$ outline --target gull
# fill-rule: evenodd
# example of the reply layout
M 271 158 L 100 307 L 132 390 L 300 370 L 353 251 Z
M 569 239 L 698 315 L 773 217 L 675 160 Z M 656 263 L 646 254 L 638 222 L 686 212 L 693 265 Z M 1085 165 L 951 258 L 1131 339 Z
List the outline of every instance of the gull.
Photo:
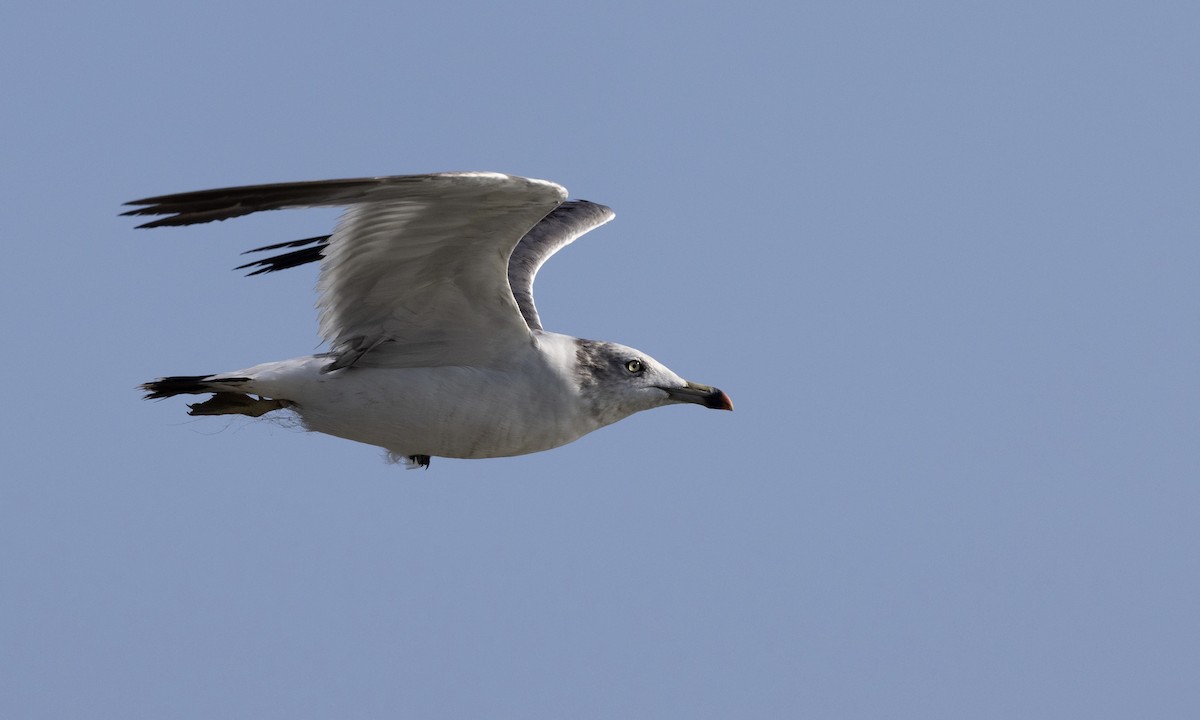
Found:
M 681 402 L 732 411 L 731 399 L 719 389 L 687 381 L 647 354 L 621 344 L 577 338 L 544 330 L 534 302 L 532 283 L 544 262 L 564 246 L 616 216 L 609 207 L 582 200 L 567 201 L 567 190 L 552 182 L 490 172 L 458 172 L 244 186 L 167 195 L 132 201 L 127 216 L 161 216 L 137 227 L 180 226 L 233 218 L 260 211 L 315 207 L 346 208 L 332 234 L 266 246 L 246 252 L 282 252 L 240 266 L 254 276 L 319 261 L 318 300 L 319 330 L 328 351 L 218 374 L 163 377 L 142 385 L 146 399 L 211 394 L 209 399 L 188 406 L 190 416 L 235 414 L 257 417 L 276 411 L 294 412 L 306 429 L 381 447 L 392 461 L 427 469 L 432 457 L 479 458 L 514 456 L 552 449 L 643 410 Z

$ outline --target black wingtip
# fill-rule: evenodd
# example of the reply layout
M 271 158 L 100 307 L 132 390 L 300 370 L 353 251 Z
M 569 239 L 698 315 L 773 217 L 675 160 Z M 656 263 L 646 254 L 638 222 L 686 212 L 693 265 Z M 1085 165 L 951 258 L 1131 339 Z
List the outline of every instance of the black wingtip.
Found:
M 286 248 L 298 248 L 313 244 L 327 244 L 332 235 L 323 235 L 306 238 L 273 244 L 248 250 L 241 253 L 243 255 L 259 252 L 263 252 Z
M 149 400 L 167 398 L 182 394 L 202 394 L 216 391 L 208 381 L 214 375 L 201 375 L 199 376 L 171 376 L 159 378 L 153 381 L 142 384 L 138 387 L 145 393 L 144 399 Z M 225 386 L 249 382 L 251 378 L 241 377 L 222 378 L 217 382 Z
M 181 394 L 197 394 L 205 392 L 205 386 L 203 381 L 212 375 L 201 375 L 199 376 L 175 376 L 165 377 L 139 385 L 139 389 L 145 393 L 144 399 L 149 400 L 166 398 Z
M 319 262 L 322 258 L 323 251 L 327 243 L 321 242 L 316 245 L 270 257 L 258 259 L 239 266 L 234 269 L 239 270 L 258 268 L 253 271 L 246 275 L 251 276 L 284 270 L 313 262 Z

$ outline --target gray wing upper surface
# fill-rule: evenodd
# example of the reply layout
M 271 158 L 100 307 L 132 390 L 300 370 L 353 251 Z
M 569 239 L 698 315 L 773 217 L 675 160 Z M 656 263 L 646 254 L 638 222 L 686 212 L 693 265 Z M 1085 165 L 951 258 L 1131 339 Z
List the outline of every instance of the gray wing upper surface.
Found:
M 533 297 L 533 285 L 537 272 L 549 257 L 587 232 L 608 222 L 616 216 L 609 207 L 587 201 L 578 200 L 564 203 L 547 215 L 523 237 L 514 249 L 508 263 L 508 279 L 511 291 L 526 323 L 531 330 L 543 330 Z
M 485 365 L 530 339 L 527 311 L 537 321 L 532 306 L 519 305 L 509 287 L 509 257 L 534 226 L 562 203 L 567 191 L 551 182 L 490 173 L 445 173 L 439 174 L 306 182 L 221 189 L 155 197 L 129 203 L 139 206 L 128 215 L 167 215 L 140 227 L 201 223 L 236 217 L 259 211 L 299 207 L 344 206 L 348 208 L 321 252 L 318 308 L 321 334 L 329 343 L 334 357 L 329 370 L 354 364 L 376 366 Z M 541 261 L 582 232 L 564 238 L 530 241 L 531 270 L 523 282 L 529 287 Z

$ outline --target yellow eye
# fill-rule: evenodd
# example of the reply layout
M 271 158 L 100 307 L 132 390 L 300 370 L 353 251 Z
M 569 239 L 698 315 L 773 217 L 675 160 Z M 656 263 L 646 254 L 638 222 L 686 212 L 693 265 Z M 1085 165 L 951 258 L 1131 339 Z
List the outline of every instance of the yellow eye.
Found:
M 626 369 L 631 373 L 636 374 L 642 372 L 644 368 L 644 365 L 642 361 L 638 359 L 630 359 L 625 365 Z

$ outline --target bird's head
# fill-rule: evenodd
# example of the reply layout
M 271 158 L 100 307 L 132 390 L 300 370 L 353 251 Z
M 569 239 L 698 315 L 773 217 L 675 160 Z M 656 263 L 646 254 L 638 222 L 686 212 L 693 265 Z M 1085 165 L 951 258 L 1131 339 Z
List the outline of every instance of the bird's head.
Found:
M 576 373 L 581 392 L 602 425 L 610 424 L 639 411 L 676 403 L 695 403 L 711 409 L 733 410 L 732 402 L 724 392 L 716 388 L 687 381 L 645 353 L 620 344 L 580 339 L 576 341 Z

